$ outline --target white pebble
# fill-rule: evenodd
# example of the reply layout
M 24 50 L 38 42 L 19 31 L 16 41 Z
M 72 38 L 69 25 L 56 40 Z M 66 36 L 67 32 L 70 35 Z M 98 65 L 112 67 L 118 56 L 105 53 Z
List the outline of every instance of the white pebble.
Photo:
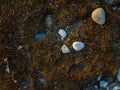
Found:
M 75 42 L 74 42 L 72 46 L 73 46 L 74 50 L 78 51 L 82 50 L 85 46 L 83 42 L 77 42 L 79 41 Z
M 104 81 L 100 81 L 100 87 L 105 88 L 107 88 L 108 84 L 108 82 L 107 82 L 103 80 Z
M 70 53 L 70 49 L 64 44 L 61 48 L 62 53 Z
M 103 8 L 98 8 L 93 11 L 91 17 L 92 15 L 92 20 L 97 23 L 97 24 L 102 25 L 105 23 L 105 12 Z
M 118 70 L 117 77 L 117 79 L 120 83 L 120 67 Z
M 20 50 L 23 48 L 20 44 L 17 49 Z
M 65 30 L 61 29 L 59 29 L 58 33 L 61 37 L 62 41 L 65 37 L 66 39 L 67 34 Z

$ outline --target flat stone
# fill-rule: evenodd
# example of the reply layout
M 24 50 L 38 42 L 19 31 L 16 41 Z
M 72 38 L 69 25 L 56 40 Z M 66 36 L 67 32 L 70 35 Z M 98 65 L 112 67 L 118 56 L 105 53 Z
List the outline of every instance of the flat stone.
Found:
M 83 49 L 85 46 L 83 42 L 79 42 L 77 41 L 72 44 L 72 45 L 75 51 L 79 51 Z
M 93 21 L 100 25 L 103 25 L 105 22 L 105 12 L 103 8 L 98 8 L 93 11 L 91 16 Z
M 117 79 L 120 83 L 120 67 L 118 70 L 117 77 Z
M 45 38 L 45 33 L 36 33 L 34 36 L 35 39 L 38 39 Z
M 70 53 L 70 49 L 68 48 L 69 47 L 64 44 L 61 48 L 62 53 Z
M 63 29 L 59 29 L 58 33 L 61 37 L 62 41 L 65 37 L 66 39 L 67 33 L 64 29 Z

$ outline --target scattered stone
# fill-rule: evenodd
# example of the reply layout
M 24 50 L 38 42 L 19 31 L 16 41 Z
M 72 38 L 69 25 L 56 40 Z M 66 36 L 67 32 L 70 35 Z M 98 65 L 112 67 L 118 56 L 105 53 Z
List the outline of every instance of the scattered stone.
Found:
M 100 81 L 100 87 L 105 88 L 107 88 L 108 84 L 108 82 L 107 82 L 103 80 L 104 81 Z
M 7 73 L 10 73 L 10 70 L 8 66 L 7 66 L 5 70 Z
M 120 83 L 120 67 L 117 74 L 117 79 Z
M 51 15 L 47 15 L 45 19 L 45 25 L 46 23 L 49 27 L 52 23 L 52 19 Z
M 66 39 L 67 33 L 65 30 L 61 29 L 59 29 L 58 33 L 61 37 L 62 41 L 65 37 Z
M 72 46 L 73 46 L 74 50 L 78 51 L 82 50 L 85 46 L 83 42 L 79 42 L 78 41 L 74 42 Z
M 93 11 L 91 17 L 92 15 L 92 20 L 97 23 L 97 24 L 102 25 L 105 23 L 105 12 L 103 8 L 98 8 Z
M 5 57 L 4 62 L 7 62 L 8 60 L 8 58 L 6 58 Z
M 92 88 L 95 88 L 92 90 L 99 90 L 98 86 L 96 85 Z
M 100 75 L 97 79 L 97 81 L 100 81 L 102 77 L 102 75 Z
M 17 49 L 20 50 L 23 48 L 20 44 Z
M 45 79 L 41 78 L 38 78 L 39 81 L 43 84 L 47 83 L 46 82 Z
M 45 38 L 45 33 L 38 33 L 34 35 L 34 38 L 37 39 Z
M 120 90 L 120 86 L 116 86 L 111 90 Z
M 61 48 L 62 53 L 70 53 L 70 49 L 64 44 Z

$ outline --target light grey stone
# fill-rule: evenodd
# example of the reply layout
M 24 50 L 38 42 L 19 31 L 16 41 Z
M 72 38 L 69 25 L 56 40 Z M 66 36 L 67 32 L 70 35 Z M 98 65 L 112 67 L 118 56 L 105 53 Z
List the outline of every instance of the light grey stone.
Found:
M 105 18 L 106 20 L 105 16 L 105 12 L 103 8 L 98 8 L 93 11 L 91 16 L 93 21 L 100 25 L 103 25 L 105 22 Z
M 82 50 L 85 46 L 86 45 L 82 42 L 79 42 L 77 41 L 72 44 L 72 45 L 75 51 L 79 51 Z
M 64 44 L 61 48 L 62 53 L 70 53 L 70 49 L 68 48 L 69 47 Z
M 59 29 L 58 33 L 61 37 L 62 41 L 65 37 L 66 39 L 67 33 L 64 29 L 63 29 Z

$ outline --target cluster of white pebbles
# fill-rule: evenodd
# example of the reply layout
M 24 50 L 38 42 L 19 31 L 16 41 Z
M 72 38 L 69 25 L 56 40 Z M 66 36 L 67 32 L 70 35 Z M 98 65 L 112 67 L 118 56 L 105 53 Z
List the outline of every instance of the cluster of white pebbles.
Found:
M 103 8 L 98 8 L 94 10 L 91 15 L 93 21 L 98 24 L 101 25 L 103 25 L 105 22 L 105 12 Z M 72 46 L 75 51 L 79 51 L 83 49 L 85 46 L 86 45 L 82 42 L 80 41 L 77 41 L 73 42 Z M 66 30 L 62 29 L 59 29 L 58 34 L 60 35 L 61 39 L 62 40 L 63 40 L 67 37 L 67 33 Z M 64 44 L 63 44 L 61 48 L 62 53 L 70 53 L 70 50 L 68 46 Z
M 85 46 L 83 42 L 82 42 L 77 41 L 73 42 L 72 46 L 75 51 L 79 51 L 83 49 Z M 63 29 L 59 29 L 58 33 L 61 37 L 61 40 L 64 40 L 67 36 L 67 32 Z M 62 53 L 70 53 L 70 50 L 68 46 L 64 44 L 63 44 L 61 48 Z

